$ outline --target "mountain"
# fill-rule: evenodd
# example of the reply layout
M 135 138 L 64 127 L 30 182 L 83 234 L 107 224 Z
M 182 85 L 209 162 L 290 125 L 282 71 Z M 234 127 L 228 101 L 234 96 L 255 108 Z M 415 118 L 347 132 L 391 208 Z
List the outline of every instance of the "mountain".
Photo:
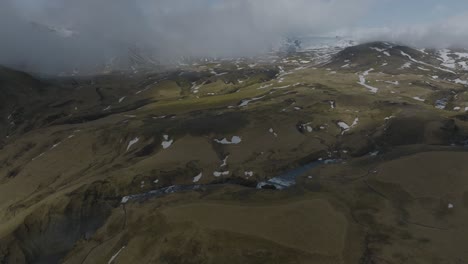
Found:
M 36 29 L 40 31 L 43 31 L 55 34 L 60 37 L 63 38 L 71 38 L 76 37 L 79 33 L 71 29 L 64 27 L 57 26 L 51 25 L 47 25 L 35 22 L 30 22 L 31 26 Z
M 273 53 L 257 58 L 209 59 L 188 59 L 169 69 L 147 67 L 143 70 L 115 72 L 92 76 L 39 77 L 4 68 L 0 68 L 0 121 L 1 148 L 0 160 L 0 263 L 457 263 L 468 258 L 464 245 L 468 242 L 465 224 L 468 213 L 466 168 L 468 131 L 468 80 L 463 51 L 420 50 L 391 43 L 377 42 L 356 45 L 314 45 L 288 53 Z
M 16 128 L 23 126 L 22 129 L 27 129 L 28 126 L 27 121 L 33 117 L 40 106 L 43 99 L 54 92 L 53 88 L 48 88 L 46 83 L 39 80 L 25 73 L 12 70 L 0 66 L 0 87 L 1 91 L 0 102 L 0 134 L 1 138 L 8 136 L 10 132 Z

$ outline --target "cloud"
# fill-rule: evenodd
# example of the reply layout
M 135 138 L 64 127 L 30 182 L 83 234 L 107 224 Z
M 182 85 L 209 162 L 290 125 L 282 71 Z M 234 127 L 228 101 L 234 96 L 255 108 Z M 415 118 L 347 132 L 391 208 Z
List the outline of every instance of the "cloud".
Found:
M 463 13 L 461 14 L 452 16 L 442 20 L 436 21 L 431 23 L 393 27 L 365 28 L 346 30 L 339 31 L 342 34 L 349 35 L 361 41 L 373 41 L 377 40 L 395 42 L 416 47 L 435 48 L 468 48 L 468 13 Z
M 303 35 L 349 35 L 361 41 L 385 40 L 420 47 L 468 47 L 468 12 L 441 20 L 424 24 L 373 28 L 354 28 L 358 23 L 368 16 L 370 12 L 375 12 L 376 0 L 133 0 L 0 0 L 0 64 L 36 72 L 51 73 L 70 72 L 77 69 L 85 73 L 102 67 L 112 60 L 115 67 L 126 66 L 130 63 L 129 50 L 140 50 L 145 57 L 164 62 L 184 56 L 196 57 L 201 56 L 244 56 L 254 55 L 265 51 L 284 37 Z M 448 7 L 442 5 L 433 9 L 441 12 Z
M 126 58 L 129 48 L 136 47 L 155 58 L 166 60 L 183 56 L 228 56 L 251 55 L 267 50 L 272 44 L 285 36 L 307 34 L 322 34 L 356 22 L 365 14 L 373 0 L 172 0 L 79 0 L 1 0 L 0 5 L 0 64 L 25 68 L 32 71 L 55 73 L 76 69 L 90 69 L 104 64 L 113 58 Z

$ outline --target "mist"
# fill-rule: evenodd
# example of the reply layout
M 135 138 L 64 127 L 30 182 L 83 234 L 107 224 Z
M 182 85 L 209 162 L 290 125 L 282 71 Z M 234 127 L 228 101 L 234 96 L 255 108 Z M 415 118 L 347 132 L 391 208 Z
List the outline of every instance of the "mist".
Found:
M 130 49 L 136 48 L 162 63 L 179 57 L 222 56 L 250 56 L 264 52 L 284 37 L 305 34 L 322 34 L 336 29 L 345 24 L 353 23 L 366 12 L 364 6 L 368 6 L 371 0 L 335 0 L 331 1 L 317 0 L 180 0 L 141 0 L 137 1 L 119 0 L 3 0 L 0 4 L 0 64 L 35 72 L 48 73 L 68 72 L 77 69 L 91 69 L 102 66 L 112 60 L 126 58 Z
M 438 49 L 447 48 L 468 48 L 468 12 L 446 18 L 442 20 L 412 25 L 386 27 L 366 28 L 343 30 L 335 34 L 346 34 L 361 42 L 377 41 L 388 41 L 419 48 L 434 48 Z
M 110 62 L 120 65 L 128 64 L 129 50 L 138 50 L 146 57 L 163 64 L 184 57 L 224 57 L 253 56 L 267 51 L 281 40 L 288 36 L 345 34 L 354 36 L 362 41 L 383 40 L 397 41 L 414 45 L 422 44 L 435 46 L 464 45 L 468 39 L 467 20 L 463 16 L 435 24 L 397 28 L 389 28 L 359 29 L 359 22 L 370 10 L 376 0 L 133 0 L 2 0 L 0 4 L 0 64 L 32 72 L 55 74 L 76 70 L 88 72 L 103 67 Z M 446 29 L 455 25 L 460 28 L 454 31 Z

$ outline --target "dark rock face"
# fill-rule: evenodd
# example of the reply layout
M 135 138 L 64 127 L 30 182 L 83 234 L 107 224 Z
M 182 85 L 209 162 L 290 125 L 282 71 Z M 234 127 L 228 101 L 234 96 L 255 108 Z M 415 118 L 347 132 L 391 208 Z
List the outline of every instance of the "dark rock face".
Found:
M 11 236 L 0 241 L 0 263 L 35 263 L 39 264 L 46 263 L 60 263 L 61 259 L 71 250 L 78 240 L 82 239 L 86 240 L 90 238 L 94 233 L 106 220 L 110 214 L 113 207 L 119 205 L 118 201 L 112 198 L 112 193 L 106 183 L 96 183 L 85 190 L 76 192 L 69 195 L 66 200 L 58 201 L 54 206 L 48 207 L 43 206 L 39 208 L 27 217 Z
M 296 125 L 296 129 L 297 129 L 299 133 L 304 134 L 306 131 L 307 133 L 307 124 L 306 126 L 305 122 L 299 121 Z

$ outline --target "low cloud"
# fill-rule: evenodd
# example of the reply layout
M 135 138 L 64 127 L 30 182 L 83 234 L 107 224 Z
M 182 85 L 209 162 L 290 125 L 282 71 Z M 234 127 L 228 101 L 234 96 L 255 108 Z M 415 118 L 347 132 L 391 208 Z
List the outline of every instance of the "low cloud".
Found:
M 36 72 L 56 74 L 63 72 L 70 72 L 76 69 L 87 71 L 104 67 L 111 60 L 115 65 L 124 66 L 128 64 L 130 51 L 140 51 L 143 57 L 164 62 L 184 56 L 196 57 L 203 56 L 244 56 L 253 55 L 266 51 L 285 37 L 304 35 L 350 35 L 361 41 L 384 40 L 415 46 L 432 47 L 450 47 L 455 46 L 466 47 L 468 42 L 468 14 L 464 14 L 428 24 L 391 27 L 353 29 L 368 13 L 377 0 L 134 0 L 1 0 L 0 5 L 0 64 Z M 344 28 L 350 28 L 353 30 L 339 30 Z
M 32 71 L 52 73 L 99 67 L 114 58 L 126 58 L 130 49 L 137 49 L 152 57 L 163 61 L 184 56 L 228 56 L 251 55 L 267 50 L 276 42 L 285 36 L 307 34 L 323 34 L 355 22 L 365 14 L 372 0 L 181 0 L 82 0 L 78 1 L 66 0 L 2 0 L 0 4 L 0 64 L 22 68 Z
M 341 34 L 349 35 L 362 42 L 379 40 L 380 41 L 388 41 L 416 47 L 433 48 L 468 48 L 468 13 L 462 13 L 464 14 L 457 15 L 435 22 L 425 24 L 401 26 L 397 27 L 364 28 L 345 31 L 340 31 Z

